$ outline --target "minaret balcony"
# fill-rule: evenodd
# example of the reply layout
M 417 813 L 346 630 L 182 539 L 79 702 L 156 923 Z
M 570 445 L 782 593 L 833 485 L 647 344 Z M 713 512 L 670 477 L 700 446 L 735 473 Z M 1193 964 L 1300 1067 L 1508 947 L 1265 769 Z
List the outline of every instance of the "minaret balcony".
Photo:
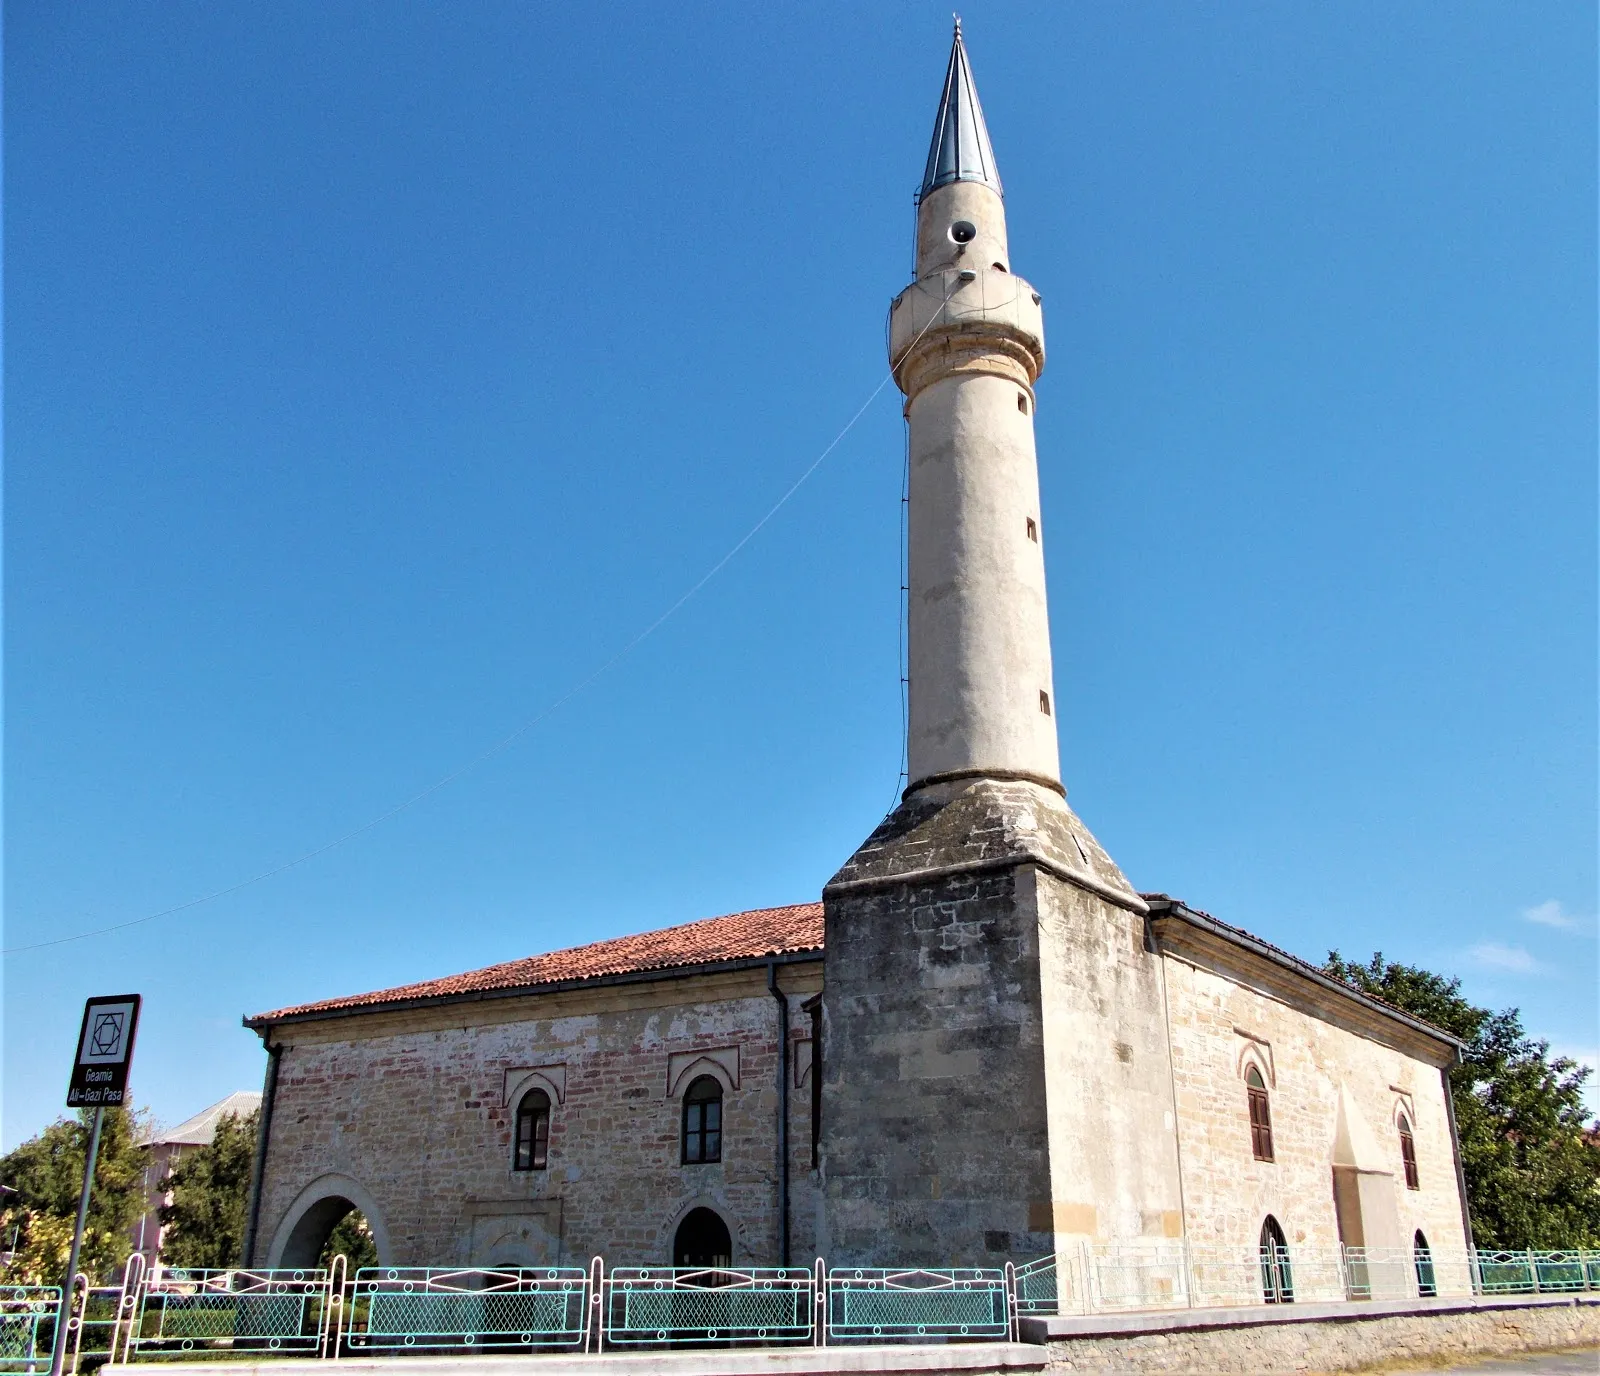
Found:
M 955 372 L 988 372 L 1010 377 L 1030 387 L 1045 365 L 1041 296 L 1026 280 L 997 268 L 943 270 L 914 281 L 892 302 L 889 324 L 889 353 L 898 386 L 910 397 L 937 379 Z

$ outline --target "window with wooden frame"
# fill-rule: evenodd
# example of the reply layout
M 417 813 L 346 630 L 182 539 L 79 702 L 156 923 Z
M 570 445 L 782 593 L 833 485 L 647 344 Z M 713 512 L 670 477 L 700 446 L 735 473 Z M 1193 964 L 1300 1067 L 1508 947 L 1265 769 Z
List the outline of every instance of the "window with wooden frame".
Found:
M 1253 1155 L 1256 1160 L 1274 1161 L 1274 1152 L 1268 1091 L 1260 1071 L 1252 1064 L 1247 1068 L 1245 1077 L 1246 1083 Z
M 1402 1161 L 1407 1189 L 1416 1190 L 1420 1188 L 1414 1137 L 1409 1118 L 1402 1112 L 1398 1117 L 1398 1126 Z
M 715 1163 L 721 1160 L 722 1110 L 722 1086 L 713 1076 L 701 1076 L 692 1083 L 685 1094 L 682 1124 L 682 1163 L 687 1164 Z
M 514 1132 L 513 1171 L 544 1170 L 547 1166 L 551 1108 L 549 1096 L 541 1089 L 531 1089 L 519 1100 L 515 1117 Z

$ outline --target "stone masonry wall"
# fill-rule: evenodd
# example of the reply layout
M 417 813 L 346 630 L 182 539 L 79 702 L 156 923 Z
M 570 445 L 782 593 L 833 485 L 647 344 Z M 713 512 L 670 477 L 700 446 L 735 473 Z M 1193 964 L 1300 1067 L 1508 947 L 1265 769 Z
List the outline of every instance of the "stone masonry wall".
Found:
M 760 969 L 282 1025 L 272 1036 L 283 1048 L 263 1188 L 257 1261 L 277 1260 L 296 1218 L 348 1178 L 369 1197 L 386 1264 L 582 1263 L 598 1252 L 611 1264 L 670 1264 L 676 1224 L 695 1205 L 711 1206 L 730 1227 L 735 1263 L 776 1264 L 777 1010 Z M 820 987 L 820 963 L 779 968 L 789 1003 L 792 1257 L 802 1265 L 815 1255 L 809 1078 L 794 1081 L 809 1065 L 810 1021 L 798 1005 Z M 721 1163 L 680 1165 L 681 1095 L 699 1070 L 683 1073 L 697 1053 L 706 1053 L 726 1081 Z M 548 1169 L 518 1173 L 511 1169 L 512 1104 L 505 1097 L 528 1068 L 542 1068 L 553 1099 Z M 669 1096 L 669 1071 L 684 1075 Z
M 1266 1213 L 1278 1218 L 1290 1243 L 1331 1248 L 1340 1241 L 1334 1207 L 1332 1160 L 1340 1085 L 1345 1087 L 1393 1170 L 1402 1242 L 1420 1228 L 1436 1253 L 1460 1252 L 1466 1246 L 1450 1128 L 1439 1068 L 1361 1031 L 1294 1005 L 1277 993 L 1253 986 L 1242 971 L 1203 968 L 1171 957 L 1165 962 L 1189 1237 L 1193 1245 L 1255 1246 Z M 1256 1161 L 1252 1152 L 1244 1072 L 1245 1057 L 1254 1057 L 1269 1085 L 1275 1160 Z M 1403 1102 L 1414 1130 L 1420 1189 L 1406 1189 L 1395 1113 Z
M 827 898 L 827 917 L 822 1118 L 827 1257 L 832 1265 L 1001 1265 L 1008 1259 L 1024 1261 L 1052 1250 L 1049 1217 L 1030 1219 L 1030 1202 L 1049 1199 L 1049 1167 L 1039 994 L 1037 919 L 1031 892 L 1019 902 L 1015 869 L 952 874 L 927 882 L 861 890 Z
M 1053 1221 L 1057 1247 L 1080 1241 L 1170 1241 L 1183 1235 L 1172 1096 L 1160 984 L 1161 958 L 1146 947 L 1143 917 L 1041 871 L 1036 876 L 1041 932 L 1041 978 L 1050 1128 L 1051 1193 L 1036 1206 L 1042 1222 Z
M 1209 1329 L 1173 1329 L 1128 1336 L 1097 1336 L 1049 1342 L 1049 1372 L 1137 1373 L 1206 1373 L 1211 1376 L 1282 1376 L 1419 1366 L 1433 1368 L 1444 1360 L 1600 1345 L 1600 1304 L 1564 1302 L 1377 1317 L 1363 1316 L 1358 1305 L 1337 1319 Z

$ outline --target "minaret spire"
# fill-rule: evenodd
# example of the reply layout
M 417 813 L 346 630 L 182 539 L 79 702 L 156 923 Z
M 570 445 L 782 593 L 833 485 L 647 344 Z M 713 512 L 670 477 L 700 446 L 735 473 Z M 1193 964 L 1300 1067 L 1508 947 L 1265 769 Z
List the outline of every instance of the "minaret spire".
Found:
M 955 181 L 975 181 L 1003 194 L 991 144 L 963 40 L 960 18 L 956 15 L 952 47 L 925 171 L 919 194 L 919 201 L 936 188 Z

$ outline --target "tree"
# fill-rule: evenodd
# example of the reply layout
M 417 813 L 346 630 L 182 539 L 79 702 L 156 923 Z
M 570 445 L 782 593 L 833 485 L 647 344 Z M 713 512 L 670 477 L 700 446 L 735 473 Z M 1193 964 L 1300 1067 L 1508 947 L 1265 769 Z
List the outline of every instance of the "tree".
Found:
M 0 1181 L 17 1193 L 5 1196 L 8 1205 L 0 1219 L 7 1242 L 17 1229 L 17 1254 L 5 1274 L 16 1283 L 60 1284 L 63 1279 L 80 1192 L 93 1110 L 80 1110 L 76 1118 L 62 1119 L 0 1159 Z M 127 1108 L 106 1108 L 80 1266 L 97 1284 L 107 1282 L 132 1251 L 132 1228 L 145 1209 L 148 1150 L 142 1143 L 144 1122 Z
M 1365 964 L 1347 961 L 1333 950 L 1324 968 L 1327 973 L 1449 1032 L 1467 1044 L 1462 1063 L 1448 1071 L 1475 1243 L 1481 1248 L 1550 1248 L 1600 1245 L 1600 1133 L 1587 1129 L 1582 1087 L 1593 1071 L 1567 1058 L 1550 1056 L 1548 1042 L 1527 1036 L 1516 1008 L 1494 1012 L 1471 1004 L 1460 994 L 1460 980 L 1386 960 L 1378 952 Z
M 343 1254 L 346 1258 L 347 1274 L 353 1277 L 355 1271 L 363 1267 L 374 1267 L 379 1263 L 376 1247 L 369 1223 L 359 1210 L 351 1210 L 334 1226 L 319 1256 L 318 1266 L 331 1266 L 334 1255 Z
M 219 1119 L 212 1143 L 190 1150 L 157 1186 L 161 1193 L 171 1195 L 171 1201 L 160 1208 L 160 1218 L 163 1228 L 161 1255 L 164 1264 L 188 1268 L 223 1268 L 241 1264 L 257 1137 L 259 1110 L 244 1116 L 229 1115 Z

